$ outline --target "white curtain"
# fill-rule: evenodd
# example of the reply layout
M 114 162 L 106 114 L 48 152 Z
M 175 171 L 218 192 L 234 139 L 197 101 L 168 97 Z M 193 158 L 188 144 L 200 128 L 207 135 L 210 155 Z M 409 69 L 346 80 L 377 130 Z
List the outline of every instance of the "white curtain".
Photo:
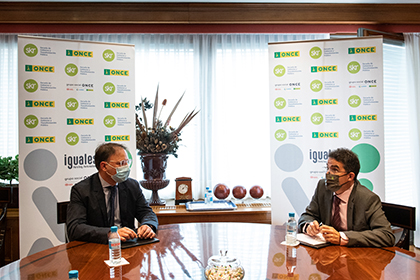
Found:
M 411 196 L 413 199 L 413 204 L 416 208 L 416 230 L 414 234 L 414 244 L 416 247 L 420 247 L 420 217 L 419 213 L 420 207 L 420 192 L 418 184 L 420 181 L 419 171 L 420 163 L 419 141 L 420 137 L 420 79 L 419 81 L 420 73 L 420 33 L 408 33 L 404 35 L 406 47 L 407 65 L 407 76 L 410 111 L 410 123 L 409 136 L 411 140 L 411 149 L 412 159 L 410 163 L 413 167 L 413 171 L 412 175 L 413 179 Z M 406 187 L 402 185 L 401 188 Z
M 162 118 L 166 119 L 172 108 L 184 91 L 187 91 L 170 124 L 176 127 L 187 112 L 195 108 L 201 111 L 196 118 L 183 130 L 177 159 L 170 155 L 166 177 L 172 181 L 167 188 L 159 191 L 160 198 L 174 198 L 175 177 L 191 177 L 193 181 L 193 194 L 195 199 L 202 198 L 205 186 L 213 187 L 216 183 L 224 183 L 232 188 L 236 185 L 242 185 L 249 189 L 253 185 L 257 184 L 263 187 L 266 195 L 270 195 L 270 180 L 268 98 L 268 42 L 323 39 L 329 38 L 329 34 L 28 34 L 32 35 L 67 39 L 110 42 L 134 44 L 136 48 L 136 103 L 145 97 L 153 101 L 158 83 L 161 102 L 165 97 L 169 101 L 162 113 Z M 16 35 L 0 35 L 0 70 L 1 86 L 0 91 L 2 120 L 1 125 L 2 131 L 7 131 L 6 137 L 2 137 L 0 141 L 1 156 L 18 153 L 17 140 L 17 42 Z M 138 161 L 137 179 L 142 179 L 141 166 Z M 152 194 L 148 191 L 144 191 L 147 197 Z

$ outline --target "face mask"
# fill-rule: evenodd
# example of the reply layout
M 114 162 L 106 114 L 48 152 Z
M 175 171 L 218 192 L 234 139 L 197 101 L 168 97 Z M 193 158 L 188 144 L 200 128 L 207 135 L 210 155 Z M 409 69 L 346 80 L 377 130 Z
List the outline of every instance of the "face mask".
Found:
M 331 191 L 334 192 L 338 191 L 343 185 L 347 183 L 347 182 L 341 185 L 340 186 L 339 179 L 339 178 L 348 174 L 349 173 L 344 174 L 340 176 L 327 173 L 326 172 L 326 176 L 325 185 L 326 189 Z
M 129 165 L 127 165 L 119 167 L 114 167 L 107 163 L 109 166 L 115 169 L 116 169 L 116 174 L 112 175 L 111 175 L 107 172 L 106 172 L 115 182 L 120 183 L 121 183 L 127 180 L 129 176 L 130 172 L 130 168 Z

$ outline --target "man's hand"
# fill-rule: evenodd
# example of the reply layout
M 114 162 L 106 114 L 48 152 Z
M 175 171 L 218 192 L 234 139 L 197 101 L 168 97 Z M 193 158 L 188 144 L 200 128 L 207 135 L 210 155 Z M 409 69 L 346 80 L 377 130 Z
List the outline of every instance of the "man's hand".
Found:
M 333 244 L 340 244 L 340 234 L 337 230 L 330 226 L 328 226 L 324 225 L 320 227 L 320 231 L 327 242 L 329 242 Z
M 147 225 L 143 225 L 139 227 L 137 231 L 138 237 L 142 239 L 149 239 L 155 237 L 155 234 L 153 230 Z
M 311 236 L 315 236 L 316 235 L 320 232 L 321 232 L 321 227 L 319 225 L 318 221 L 314 220 L 313 222 L 309 223 L 306 229 L 306 233 Z
M 122 242 L 124 242 L 126 241 L 137 237 L 136 233 L 132 229 L 126 227 L 118 229 L 118 233 L 120 236 Z

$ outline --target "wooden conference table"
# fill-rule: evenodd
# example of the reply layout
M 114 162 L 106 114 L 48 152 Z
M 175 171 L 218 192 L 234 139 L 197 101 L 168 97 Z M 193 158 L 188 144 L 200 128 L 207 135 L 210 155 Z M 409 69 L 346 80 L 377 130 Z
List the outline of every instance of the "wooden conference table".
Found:
M 108 258 L 108 245 L 79 242 L 72 242 L 51 248 L 24 258 L 0 269 L 0 280 L 26 279 L 30 280 L 43 279 L 68 279 L 68 271 L 74 269 L 79 270 L 79 280 L 106 279 L 204 279 L 203 272 L 209 258 L 221 250 L 228 251 L 227 255 L 239 258 L 245 270 L 245 279 L 252 280 L 277 279 L 315 280 L 326 279 L 420 279 L 420 255 L 398 248 L 351 248 L 331 246 L 320 249 L 315 249 L 301 245 L 294 247 L 288 247 L 280 244 L 284 239 L 285 231 L 283 226 L 273 226 L 265 224 L 237 223 L 189 223 L 184 224 L 171 224 L 160 226 L 158 236 L 161 242 L 122 250 L 122 255 L 129 261 L 129 265 L 110 269 L 103 261 Z

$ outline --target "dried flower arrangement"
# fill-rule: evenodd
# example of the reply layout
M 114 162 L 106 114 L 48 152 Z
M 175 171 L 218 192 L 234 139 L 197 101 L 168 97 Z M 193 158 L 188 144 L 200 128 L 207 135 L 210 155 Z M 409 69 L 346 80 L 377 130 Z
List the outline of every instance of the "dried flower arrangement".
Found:
M 200 112 L 194 110 L 186 115 L 177 128 L 169 126 L 172 117 L 183 97 L 185 93 L 182 95 L 176 104 L 165 122 L 160 121 L 160 117 L 162 110 L 166 105 L 167 101 L 166 99 L 163 100 L 161 109 L 159 114 L 157 117 L 158 107 L 158 99 L 159 85 L 157 88 L 154 104 L 150 103 L 145 97 L 136 108 L 136 146 L 139 155 L 144 154 L 155 154 L 159 153 L 164 154 L 172 154 L 177 158 L 178 143 L 180 140 L 181 130 Z M 146 110 L 150 109 L 153 108 L 153 114 L 152 123 L 148 125 L 146 114 Z M 142 117 L 139 116 L 138 112 L 142 112 Z

